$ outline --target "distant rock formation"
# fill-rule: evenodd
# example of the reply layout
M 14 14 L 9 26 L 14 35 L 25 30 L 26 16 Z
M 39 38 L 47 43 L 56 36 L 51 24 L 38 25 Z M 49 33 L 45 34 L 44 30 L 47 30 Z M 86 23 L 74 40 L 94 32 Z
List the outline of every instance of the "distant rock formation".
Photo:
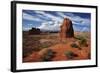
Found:
M 35 34 L 40 34 L 41 33 L 40 29 L 36 28 L 33 28 L 29 30 L 29 33 L 30 35 Z
M 74 37 L 74 32 L 73 25 L 71 20 L 67 18 L 64 18 L 64 20 L 61 26 L 60 27 L 60 38 L 63 39 L 70 38 Z

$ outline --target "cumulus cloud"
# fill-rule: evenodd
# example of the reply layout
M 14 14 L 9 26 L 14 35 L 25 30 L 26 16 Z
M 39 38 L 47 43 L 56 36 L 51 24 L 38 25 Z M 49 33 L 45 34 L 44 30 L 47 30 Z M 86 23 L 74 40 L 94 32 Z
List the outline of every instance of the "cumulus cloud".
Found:
M 38 27 L 39 29 L 43 30 L 47 31 L 45 30 L 52 31 L 59 31 L 60 29 L 60 27 L 61 23 L 54 21 L 56 22 L 45 22 L 41 24 L 42 25 Z

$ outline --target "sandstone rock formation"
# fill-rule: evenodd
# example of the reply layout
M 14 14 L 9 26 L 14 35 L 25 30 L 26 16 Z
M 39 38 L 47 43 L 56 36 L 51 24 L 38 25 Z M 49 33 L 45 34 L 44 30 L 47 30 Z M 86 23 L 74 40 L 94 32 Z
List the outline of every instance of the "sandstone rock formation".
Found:
M 40 34 L 41 33 L 40 29 L 36 28 L 31 28 L 33 29 L 29 30 L 29 33 L 30 35 L 35 34 Z
M 63 39 L 70 38 L 74 37 L 74 32 L 73 25 L 71 20 L 67 18 L 64 18 L 64 20 L 61 26 L 60 27 L 60 35 L 61 41 Z

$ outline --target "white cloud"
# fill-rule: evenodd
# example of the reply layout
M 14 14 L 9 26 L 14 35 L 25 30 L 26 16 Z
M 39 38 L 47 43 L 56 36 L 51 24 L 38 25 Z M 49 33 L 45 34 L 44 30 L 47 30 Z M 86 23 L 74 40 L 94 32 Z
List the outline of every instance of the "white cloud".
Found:
M 48 14 L 44 12 L 39 12 L 53 19 L 56 19 L 54 21 L 50 22 L 46 22 L 42 23 L 40 27 L 39 26 L 40 29 L 49 30 L 59 30 L 60 29 L 61 21 L 63 21 L 63 18 L 69 18 L 70 19 L 71 19 L 74 26 L 74 29 L 78 31 L 88 31 L 89 29 L 88 25 L 89 27 L 90 25 L 90 20 L 85 18 L 83 18 L 79 16 L 77 16 L 71 13 L 70 15 L 70 13 L 67 15 L 66 15 L 62 12 L 55 12 L 61 17 L 62 17 L 61 19 L 60 17 L 60 19 L 55 16 L 54 16 L 50 14 Z M 77 24 L 78 26 L 78 27 L 74 25 Z M 59 21 L 56 21 L 57 20 Z M 51 24 L 52 24 L 52 25 L 51 26 Z M 83 26 L 83 27 L 82 28 L 82 26 Z
M 87 27 L 84 27 L 80 30 L 83 31 L 89 31 L 91 30 Z
M 43 18 L 51 19 L 53 21 L 57 21 L 61 22 L 63 19 L 59 17 L 53 15 L 45 12 L 43 11 L 35 11 L 35 13 L 40 14 L 41 14 L 45 17 Z
M 73 26 L 75 31 L 81 31 L 82 32 L 86 31 L 90 31 L 90 27 L 86 27 L 85 25 L 85 27 L 81 27 Z
M 78 24 L 82 25 L 85 24 L 83 25 L 90 24 L 90 20 L 85 18 L 83 18 L 79 16 L 77 16 L 72 13 L 68 13 L 64 14 L 63 12 L 56 12 L 60 17 L 55 16 L 51 14 L 47 13 L 43 11 L 34 11 L 37 13 L 42 14 L 41 16 L 40 14 L 40 18 L 42 15 L 45 17 L 43 18 L 48 18 L 53 20 L 54 21 L 62 22 L 63 20 L 63 18 L 68 18 L 72 20 L 73 24 Z
M 30 20 L 39 21 L 43 21 L 41 19 L 33 16 L 24 12 L 23 13 L 23 19 Z
M 63 20 L 63 18 L 55 16 L 51 14 L 41 11 L 35 11 L 35 13 L 40 14 L 44 16 L 44 18 L 51 19 L 53 21 L 47 21 L 42 23 L 38 28 L 42 30 L 56 31 L 58 31 L 60 28 L 60 26 Z
M 62 12 L 57 12 L 58 15 L 64 18 L 68 18 L 72 20 L 73 21 L 80 21 L 81 18 L 79 16 L 75 16 L 75 15 L 71 13 L 67 13 L 65 14 Z
M 91 23 L 90 19 L 83 18 L 72 13 L 67 13 L 59 12 L 55 12 L 59 15 L 57 16 L 56 16 L 52 14 L 42 11 L 34 11 L 37 15 L 37 17 L 31 15 L 23 12 L 23 17 L 24 19 L 38 21 L 42 21 L 41 25 L 38 27 L 36 28 L 39 28 L 43 30 L 54 30 L 55 31 L 60 29 L 60 26 L 63 21 L 64 18 L 68 18 L 71 19 L 73 24 L 76 24 L 80 26 L 83 25 L 81 26 L 86 26 L 84 27 L 78 27 L 74 25 L 74 29 L 80 31 L 82 31 L 89 30 L 88 26 L 90 26 L 90 21 Z M 26 30 L 30 28 L 24 28 Z M 48 21 L 48 19 L 50 20 L 52 21 Z M 40 19 L 42 18 L 45 20 Z M 32 26 L 31 24 L 30 26 Z
M 42 30 L 43 30 L 56 31 L 60 30 L 60 27 L 61 23 L 55 22 L 44 22 L 46 23 L 42 23 L 41 26 L 37 27 Z
M 81 31 L 83 27 L 81 27 L 73 26 L 74 30 L 77 31 Z
M 61 16 L 63 18 L 70 18 L 70 17 L 65 15 L 65 14 L 61 12 L 57 12 L 57 14 Z
M 31 27 L 23 27 L 22 29 L 25 31 L 27 31 L 31 29 Z
M 35 13 L 40 14 L 44 14 L 44 11 L 34 11 Z
M 73 24 L 82 25 L 86 26 L 90 26 L 90 19 L 83 18 L 79 16 L 75 15 L 72 13 L 67 13 L 65 14 L 61 12 L 57 12 L 58 15 L 64 18 L 68 18 L 71 19 Z
M 32 24 L 27 24 L 28 27 L 29 25 L 29 27 L 34 25 Z

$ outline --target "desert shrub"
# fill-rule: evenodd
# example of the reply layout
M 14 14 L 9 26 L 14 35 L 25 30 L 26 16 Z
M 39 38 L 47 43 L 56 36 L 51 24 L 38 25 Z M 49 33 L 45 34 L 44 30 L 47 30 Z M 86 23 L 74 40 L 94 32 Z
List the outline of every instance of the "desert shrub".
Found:
M 56 52 L 54 52 L 50 49 L 48 49 L 44 55 L 43 54 L 42 61 L 52 61 L 50 60 L 54 57 L 55 53 Z
M 78 35 L 74 37 L 79 40 L 83 40 L 86 39 L 84 36 Z
M 79 35 L 78 34 L 75 38 L 79 40 L 79 44 L 80 46 L 84 46 L 87 47 L 88 46 L 87 41 L 88 40 L 84 37 Z
M 75 48 L 79 48 L 79 47 L 76 43 L 72 43 L 71 46 L 71 47 Z
M 71 51 L 65 51 L 65 53 L 64 53 L 68 59 L 74 59 L 72 58 L 79 56 Z
M 81 39 L 79 42 L 80 47 L 81 46 L 83 46 L 87 47 L 88 46 L 87 41 L 86 39 Z
M 73 48 L 79 48 L 77 49 L 81 50 L 81 47 L 76 44 L 77 43 L 72 43 L 71 46 Z

